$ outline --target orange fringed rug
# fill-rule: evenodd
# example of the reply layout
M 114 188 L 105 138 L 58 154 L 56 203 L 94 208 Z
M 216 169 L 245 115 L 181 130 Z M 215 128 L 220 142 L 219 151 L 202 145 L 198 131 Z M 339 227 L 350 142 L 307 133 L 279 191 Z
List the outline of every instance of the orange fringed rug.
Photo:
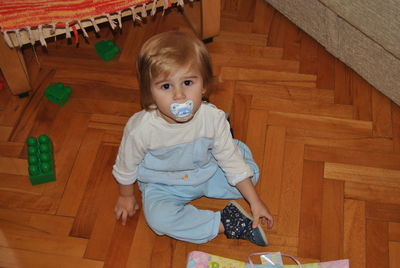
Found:
M 80 22 L 85 20 L 89 21 L 96 27 L 96 18 L 101 17 L 108 17 L 111 25 L 113 23 L 110 18 L 110 14 L 116 14 L 120 22 L 121 12 L 130 10 L 133 17 L 146 14 L 146 6 L 151 5 L 151 14 L 154 15 L 157 6 L 162 6 L 166 9 L 177 1 L 178 5 L 183 5 L 183 0 L 68 0 L 64 1 L 60 0 L 0 0 L 0 28 L 4 35 L 5 40 L 11 47 L 13 47 L 7 33 L 15 33 L 18 39 L 19 30 L 28 31 L 31 36 L 31 29 L 38 29 L 39 35 L 44 27 L 61 27 L 58 25 L 67 25 L 69 27 L 76 23 L 81 26 Z

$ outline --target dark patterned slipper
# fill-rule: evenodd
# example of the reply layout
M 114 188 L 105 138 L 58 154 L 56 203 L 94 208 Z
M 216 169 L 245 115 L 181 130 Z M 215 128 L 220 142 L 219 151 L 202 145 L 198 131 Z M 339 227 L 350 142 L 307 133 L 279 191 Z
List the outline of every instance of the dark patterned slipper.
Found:
M 259 246 L 267 246 L 268 242 L 265 234 L 263 230 L 260 225 L 254 229 L 252 228 L 253 218 L 235 201 L 230 201 L 226 207 L 221 211 L 221 221 L 225 230 L 224 232 L 228 239 L 241 239 L 248 240 L 253 243 Z

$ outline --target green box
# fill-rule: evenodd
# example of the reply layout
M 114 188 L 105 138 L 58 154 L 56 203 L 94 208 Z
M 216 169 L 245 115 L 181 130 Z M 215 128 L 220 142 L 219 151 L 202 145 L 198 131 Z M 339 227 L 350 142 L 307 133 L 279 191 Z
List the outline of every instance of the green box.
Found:
M 117 45 L 115 45 L 113 41 L 109 40 L 108 41 L 104 40 L 100 41 L 95 44 L 95 48 L 98 55 L 105 61 L 109 61 L 114 58 L 115 58 L 118 53 L 119 53 L 120 49 Z
M 28 166 L 29 178 L 32 184 L 35 185 L 44 183 L 56 180 L 54 168 L 53 149 L 51 139 L 46 135 L 40 135 L 39 138 L 31 137 L 27 139 L 28 162 Z
M 49 86 L 45 91 L 45 96 L 51 101 L 56 103 L 60 105 L 64 105 L 68 100 L 72 91 L 71 87 L 65 86 L 60 82 L 59 82 Z

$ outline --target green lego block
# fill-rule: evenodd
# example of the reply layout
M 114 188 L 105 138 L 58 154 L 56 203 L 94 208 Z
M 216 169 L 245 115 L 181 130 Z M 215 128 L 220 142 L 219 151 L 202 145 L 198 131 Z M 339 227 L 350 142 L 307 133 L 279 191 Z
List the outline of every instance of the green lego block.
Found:
M 109 40 L 107 41 L 103 40 L 101 41 L 100 41 L 95 44 L 95 48 L 98 55 L 105 61 L 109 61 L 112 59 L 116 57 L 117 53 L 119 53 L 120 49 L 117 45 L 115 45 L 113 41 Z
M 57 83 L 53 84 L 51 84 L 45 91 L 45 96 L 51 101 L 56 103 L 60 105 L 64 105 L 68 100 L 72 91 L 71 87 L 65 86 L 60 82 Z
M 38 137 L 40 138 L 30 137 L 27 139 L 28 163 L 28 169 L 30 181 L 34 185 L 40 184 L 56 180 L 55 176 L 54 167 L 53 150 L 51 140 L 47 135 L 42 135 Z

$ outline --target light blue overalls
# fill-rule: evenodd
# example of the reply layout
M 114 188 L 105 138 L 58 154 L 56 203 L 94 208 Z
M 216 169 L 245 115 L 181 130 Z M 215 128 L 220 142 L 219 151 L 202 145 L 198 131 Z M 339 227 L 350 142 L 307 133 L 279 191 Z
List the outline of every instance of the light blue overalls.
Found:
M 199 209 L 186 203 L 203 196 L 221 199 L 237 199 L 242 198 L 241 193 L 234 187 L 229 184 L 222 170 L 217 164 L 211 153 L 212 140 L 203 139 L 193 143 L 175 146 L 147 153 L 138 168 L 139 186 L 142 193 L 142 199 L 144 214 L 149 225 L 154 232 L 160 235 L 166 235 L 179 240 L 200 244 L 208 242 L 217 236 L 221 219 L 220 212 Z M 235 141 L 245 160 L 255 172 L 251 180 L 255 185 L 259 178 L 259 169 L 253 158 L 249 149 L 243 142 Z M 172 185 L 141 181 L 140 177 L 161 177 L 166 177 L 166 181 L 176 180 L 180 184 Z M 185 181 L 195 177 L 203 177 L 208 176 L 208 180 L 198 185 L 184 185 Z M 180 166 L 186 168 L 180 170 Z

